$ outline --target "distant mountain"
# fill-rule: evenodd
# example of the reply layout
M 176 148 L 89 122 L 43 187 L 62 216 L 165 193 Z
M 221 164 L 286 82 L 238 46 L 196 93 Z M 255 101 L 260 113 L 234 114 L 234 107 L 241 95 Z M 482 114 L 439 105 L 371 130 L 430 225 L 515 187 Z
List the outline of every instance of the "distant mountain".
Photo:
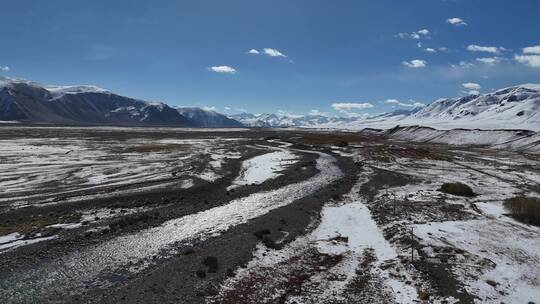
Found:
M 330 123 L 342 123 L 355 121 L 353 118 L 337 117 L 331 117 L 323 115 L 301 115 L 279 114 L 258 114 L 243 113 L 239 114 L 231 115 L 229 117 L 240 122 L 246 126 L 253 127 L 273 128 L 276 127 L 290 127 L 313 126 Z
M 408 112 L 406 111 L 388 113 L 349 123 L 342 122 L 322 124 L 316 127 L 329 128 L 360 129 L 368 127 L 373 128 L 391 128 L 397 125 L 406 126 L 420 125 L 441 129 L 466 128 L 473 129 L 524 129 L 536 131 L 540 131 L 540 84 L 525 84 L 495 91 L 491 93 L 448 99 L 439 99 L 425 107 Z
M 197 111 L 195 107 L 188 111 L 180 111 L 160 102 L 149 102 L 117 95 L 107 90 L 92 86 L 48 86 L 25 80 L 0 77 L 0 121 L 17 121 L 22 123 L 37 124 L 99 125 L 150 126 L 199 127 L 218 127 L 239 126 L 239 123 L 235 123 L 224 116 L 216 113 L 209 113 L 203 110 Z
M 244 127 L 244 125 L 238 121 L 230 118 L 224 115 L 211 110 L 208 110 L 195 107 L 176 107 L 175 109 L 183 116 L 197 122 L 198 126 L 212 128 L 223 128 Z

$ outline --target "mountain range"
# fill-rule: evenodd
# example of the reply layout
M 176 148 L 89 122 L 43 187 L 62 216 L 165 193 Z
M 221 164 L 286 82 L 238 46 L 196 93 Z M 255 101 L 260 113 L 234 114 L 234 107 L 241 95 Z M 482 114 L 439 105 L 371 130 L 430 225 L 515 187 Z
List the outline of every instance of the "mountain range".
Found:
M 536 131 L 540 131 L 540 84 L 525 84 L 502 89 L 486 94 L 477 94 L 456 98 L 437 100 L 427 106 L 409 111 L 401 110 L 347 123 L 329 123 L 316 126 L 322 128 L 334 128 L 353 129 L 374 128 L 387 129 L 397 126 L 425 126 L 443 130 L 460 128 L 469 129 L 522 129 Z
M 303 127 L 333 129 L 346 129 L 359 130 L 366 128 L 390 129 L 398 125 L 405 126 L 425 126 L 443 129 L 465 128 L 470 129 L 523 129 L 540 131 L 540 84 L 525 84 L 502 89 L 488 94 L 474 94 L 456 98 L 446 98 L 437 100 L 424 107 L 418 107 L 411 109 L 400 109 L 390 112 L 363 118 L 333 117 L 320 114 L 316 115 L 264 114 L 253 114 L 245 113 L 229 116 L 249 127 Z
M 540 131 L 540 84 L 526 84 L 506 88 L 485 94 L 474 94 L 462 97 L 439 99 L 424 107 L 407 110 L 402 109 L 391 112 L 364 118 L 330 116 L 322 114 L 296 115 L 279 113 L 259 114 L 242 113 L 227 116 L 211 110 L 192 107 L 173 107 L 161 102 L 151 102 L 125 97 L 95 86 L 55 86 L 43 85 L 26 80 L 0 77 L 0 121 L 6 121 L 30 124 L 97 125 L 197 127 L 219 128 L 238 127 L 260 127 L 264 128 L 287 127 L 299 127 L 358 130 L 368 128 L 388 129 L 398 126 L 425 126 L 440 129 L 522 129 Z
M 0 77 L 0 121 L 10 121 L 31 124 L 96 125 L 147 126 L 202 127 L 242 127 L 241 123 L 216 112 L 197 108 L 174 108 L 160 102 L 150 102 L 121 96 L 95 86 L 49 86 L 25 80 Z
M 263 114 L 239 113 L 239 114 L 230 115 L 229 117 L 240 122 L 244 125 L 250 127 L 270 128 L 281 127 L 291 127 L 314 126 L 331 123 L 349 123 L 355 121 L 354 118 L 331 116 L 320 114 L 301 115 L 287 114 L 277 114 L 273 113 Z

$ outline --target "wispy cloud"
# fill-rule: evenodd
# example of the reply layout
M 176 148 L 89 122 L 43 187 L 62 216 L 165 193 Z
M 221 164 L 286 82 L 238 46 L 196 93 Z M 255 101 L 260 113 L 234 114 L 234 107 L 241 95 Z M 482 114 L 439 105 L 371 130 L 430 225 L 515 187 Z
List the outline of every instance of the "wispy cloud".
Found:
M 344 103 L 333 103 L 332 106 L 335 110 L 342 111 L 361 110 L 372 108 L 373 108 L 373 104 L 367 102 L 363 103 L 355 103 L 348 102 Z
M 0 66 L 0 71 L 4 72 L 8 72 L 10 71 L 10 67 L 8 66 Z
M 248 54 L 260 54 L 260 52 L 258 50 L 254 49 L 250 49 L 248 52 Z
M 515 55 L 514 58 L 517 62 L 524 64 L 531 67 L 536 67 L 534 68 L 540 67 L 540 55 Z
M 536 46 L 534 46 L 523 48 L 523 53 L 526 54 L 540 54 L 540 45 Z
M 418 102 L 411 101 L 407 103 L 406 102 L 402 102 L 396 99 L 388 99 L 384 101 L 384 103 L 389 104 L 393 104 L 404 107 L 424 107 L 425 105 L 425 104 Z
M 474 67 L 475 65 L 474 63 L 463 61 L 461 61 L 457 64 L 451 64 L 450 66 L 455 69 L 459 69 L 458 68 L 462 69 L 466 69 Z
M 431 48 L 426 48 L 425 50 L 426 52 L 435 53 L 437 52 L 435 49 Z
M 417 59 L 413 59 L 415 60 L 407 61 L 403 61 L 402 64 L 410 68 L 423 68 L 427 66 L 427 62 L 425 60 Z
M 217 108 L 214 106 L 205 106 L 201 109 L 208 111 L 215 111 L 213 112 L 217 111 Z
M 495 65 L 499 63 L 504 59 L 500 57 L 484 57 L 482 58 L 476 58 L 476 61 L 489 65 Z
M 500 54 L 501 52 L 505 50 L 506 49 L 502 47 L 488 46 L 481 46 L 472 44 L 472 45 L 467 46 L 467 50 L 473 52 L 484 52 L 496 54 Z
M 420 30 L 415 32 L 409 33 L 404 32 L 400 33 L 397 34 L 397 37 L 404 39 L 408 38 L 418 40 L 422 38 L 422 36 L 428 36 L 430 33 L 431 32 L 427 29 L 422 29 Z
M 532 46 L 521 49 L 523 53 L 520 55 L 516 54 L 513 59 L 518 62 L 531 67 L 536 67 L 534 68 L 540 67 L 540 45 L 536 46 Z
M 265 54 L 271 57 L 288 57 L 277 49 L 269 48 L 264 48 L 263 50 Z
M 467 23 L 462 19 L 457 17 L 453 17 L 446 20 L 446 22 L 452 25 L 459 26 L 467 26 Z
M 236 69 L 233 69 L 235 68 L 228 66 L 225 65 L 221 66 L 214 66 L 207 68 L 211 71 L 218 73 L 227 73 L 232 74 L 236 73 Z

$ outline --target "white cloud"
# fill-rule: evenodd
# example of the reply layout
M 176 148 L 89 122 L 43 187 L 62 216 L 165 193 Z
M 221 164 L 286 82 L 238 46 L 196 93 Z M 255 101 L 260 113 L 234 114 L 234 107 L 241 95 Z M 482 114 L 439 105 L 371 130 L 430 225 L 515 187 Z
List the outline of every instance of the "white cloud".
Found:
M 407 33 L 398 33 L 397 36 L 402 39 L 408 38 L 409 36 L 409 34 Z
M 272 57 L 288 57 L 277 49 L 268 48 L 264 48 L 264 53 L 269 56 Z
M 227 66 L 223 65 L 225 66 L 214 66 L 207 68 L 211 71 L 218 73 L 227 73 L 232 74 L 236 73 L 236 69 L 232 68 L 234 67 Z
M 401 32 L 403 33 L 398 33 L 397 36 L 402 39 L 410 38 L 411 39 L 418 40 L 422 38 L 421 36 L 425 36 L 429 34 L 430 32 L 430 31 L 426 29 L 422 29 L 417 32 L 407 33 Z
M 424 60 L 418 59 L 414 59 L 416 60 L 407 61 L 403 61 L 402 64 L 410 68 L 423 68 L 427 66 L 427 62 Z
M 527 65 L 531 67 L 540 67 L 540 55 L 515 55 L 514 58 L 517 61 L 523 64 Z
M 426 48 L 425 50 L 426 52 L 435 53 L 437 52 L 435 49 L 431 48 Z
M 260 52 L 258 50 L 254 49 L 250 49 L 248 52 L 248 54 L 260 54 Z
M 539 54 L 540 56 L 540 45 L 536 46 L 534 46 L 523 48 L 523 53 L 526 54 Z
M 473 63 L 464 61 L 461 61 L 457 64 L 451 64 L 451 67 L 455 69 L 460 68 L 466 69 L 471 68 L 475 66 Z
M 495 54 L 499 54 L 506 49 L 502 47 L 489 46 L 469 45 L 467 48 L 468 51 L 475 52 L 486 52 Z
M 206 106 L 202 108 L 203 110 L 210 111 L 217 111 L 216 107 L 212 106 Z
M 448 51 L 450 50 L 446 47 L 439 47 L 438 50 L 444 52 Z
M 447 23 L 457 26 L 465 26 L 468 24 L 462 19 L 457 17 L 453 17 L 446 20 Z
M 370 103 L 333 103 L 332 106 L 335 110 L 342 111 L 358 110 L 362 110 L 370 108 L 373 108 L 373 105 Z
M 409 101 L 409 103 L 402 102 L 396 99 L 388 99 L 383 103 L 392 104 L 393 104 L 404 107 L 423 107 L 426 105 L 424 104 L 419 102 Z
M 477 90 L 481 89 L 481 85 L 476 83 L 469 82 L 467 83 L 463 83 L 462 86 L 467 89 L 472 90 Z
M 0 66 L 0 71 L 5 72 L 9 72 L 10 70 L 11 69 L 7 66 Z
M 226 111 L 230 111 L 231 109 L 231 107 L 225 106 L 224 109 Z
M 501 62 L 502 60 L 502 58 L 500 57 L 485 57 L 483 58 L 476 58 L 476 61 L 489 65 L 495 65 Z
M 420 42 L 418 42 L 417 45 L 418 48 L 422 48 L 423 46 L 424 45 Z
M 480 92 L 477 90 L 471 90 L 467 93 L 470 95 L 480 95 Z

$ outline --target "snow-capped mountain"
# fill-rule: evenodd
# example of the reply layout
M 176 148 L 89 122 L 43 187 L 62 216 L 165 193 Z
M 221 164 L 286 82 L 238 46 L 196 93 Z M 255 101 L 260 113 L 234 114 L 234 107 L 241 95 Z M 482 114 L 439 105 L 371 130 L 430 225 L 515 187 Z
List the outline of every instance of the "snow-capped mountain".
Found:
M 185 117 L 197 122 L 199 126 L 203 127 L 216 128 L 222 128 L 243 127 L 244 125 L 238 121 L 230 118 L 222 114 L 216 112 L 212 110 L 203 109 L 195 107 L 174 107 L 178 112 Z
M 473 129 L 523 129 L 540 131 L 540 84 L 526 84 L 503 89 L 490 93 L 478 95 L 471 95 L 458 98 L 437 100 L 423 108 L 415 110 L 409 113 L 390 113 L 356 121 L 352 123 L 331 123 L 319 125 L 318 127 L 330 128 L 361 129 L 366 127 L 379 128 L 391 128 L 397 125 L 406 126 L 418 125 L 444 129 L 464 128 Z
M 219 114 L 193 108 L 189 110 L 178 110 L 160 102 L 150 102 L 121 96 L 95 86 L 49 86 L 25 80 L 0 77 L 0 121 L 17 121 L 22 123 L 39 124 L 95 125 L 156 126 L 223 127 L 236 127 L 240 125 Z
M 253 127 L 271 128 L 276 127 L 290 127 L 309 126 L 313 126 L 331 123 L 342 123 L 355 121 L 353 118 L 339 117 L 331 117 L 324 115 L 317 114 L 309 115 L 274 114 L 260 114 L 243 113 L 239 114 L 231 115 L 229 117 L 240 122 L 246 126 Z

